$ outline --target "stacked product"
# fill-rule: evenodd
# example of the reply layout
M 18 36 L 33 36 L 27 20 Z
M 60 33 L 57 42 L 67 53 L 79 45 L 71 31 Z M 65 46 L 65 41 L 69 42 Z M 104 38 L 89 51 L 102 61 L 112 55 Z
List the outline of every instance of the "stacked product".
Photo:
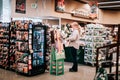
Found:
M 50 74 L 59 75 L 63 75 L 64 73 L 64 60 L 63 59 L 61 60 L 55 60 L 51 61 L 51 69 Z
M 18 23 L 12 22 L 11 21 L 10 30 L 10 52 L 9 56 L 10 58 L 9 59 L 10 69 L 15 70 L 16 68 L 15 56 L 16 46 L 16 24 Z
M 28 64 L 29 58 L 29 47 L 28 43 L 29 45 L 28 36 L 29 33 L 28 28 L 28 23 L 27 22 L 17 21 L 16 22 L 17 26 L 16 27 L 16 45 L 17 51 L 16 49 L 15 55 L 17 66 L 17 71 L 23 73 L 28 73 L 28 69 L 29 71 L 31 69 L 31 65 L 27 65 L 30 63 L 31 63 L 31 60 Z
M 51 47 L 51 36 L 50 31 L 51 33 L 51 28 L 49 27 L 47 27 L 46 38 L 47 43 L 46 44 L 47 48 L 46 46 L 46 69 L 49 70 L 49 69 L 50 65 L 49 67 L 50 63 L 50 59 Z
M 10 62 L 8 61 L 9 55 L 9 24 L 5 23 L 0 23 L 0 66 L 4 68 L 8 68 L 9 67 L 8 63 Z
M 96 53 L 97 55 L 96 51 L 97 47 L 104 46 L 102 45 L 106 42 L 104 42 L 106 37 L 106 28 L 104 26 L 97 24 L 88 24 L 86 28 L 86 33 L 85 42 L 86 44 L 85 49 L 84 62 L 87 63 L 91 63 L 93 67 L 96 62 Z M 105 59 L 104 55 L 101 54 L 99 57 L 99 60 L 104 60 Z

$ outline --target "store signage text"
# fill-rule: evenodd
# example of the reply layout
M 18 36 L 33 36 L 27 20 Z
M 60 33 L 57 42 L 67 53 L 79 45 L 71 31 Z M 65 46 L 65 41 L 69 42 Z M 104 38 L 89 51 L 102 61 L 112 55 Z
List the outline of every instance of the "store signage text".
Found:
M 72 12 L 72 16 L 77 17 L 85 18 L 89 19 L 93 19 L 97 18 L 97 14 L 94 14 L 89 11 L 90 10 L 80 9 L 74 9 Z

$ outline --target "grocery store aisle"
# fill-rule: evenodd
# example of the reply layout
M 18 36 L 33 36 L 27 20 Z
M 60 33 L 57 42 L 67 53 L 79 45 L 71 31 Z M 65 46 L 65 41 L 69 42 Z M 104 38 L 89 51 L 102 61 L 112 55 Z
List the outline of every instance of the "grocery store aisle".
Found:
M 79 65 L 79 71 L 77 72 L 69 72 L 69 68 L 70 68 L 72 64 L 70 63 L 65 62 L 65 74 L 63 75 L 57 76 L 48 74 L 50 73 L 48 72 L 43 73 L 45 74 L 40 74 L 35 76 L 29 77 L 24 76 L 17 74 L 14 72 L 2 69 L 0 69 L 0 80 L 93 80 L 95 73 L 95 67 L 87 66 L 83 65 Z

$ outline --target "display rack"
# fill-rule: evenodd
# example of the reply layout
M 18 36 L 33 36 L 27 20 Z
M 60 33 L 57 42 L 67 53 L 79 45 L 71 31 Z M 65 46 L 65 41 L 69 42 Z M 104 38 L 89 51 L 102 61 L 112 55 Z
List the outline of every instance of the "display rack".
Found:
M 62 59 L 60 60 L 52 60 L 51 63 L 50 70 L 50 74 L 57 75 L 55 76 L 62 75 L 64 74 L 64 60 Z
M 46 42 L 47 40 L 46 47 L 46 62 L 45 60 L 46 66 L 46 68 L 49 72 L 50 64 L 50 59 L 51 47 L 51 32 L 50 34 L 51 30 L 51 27 L 47 27 L 46 34 Z
M 64 73 L 64 59 L 55 59 L 55 55 L 59 53 L 56 53 L 55 49 L 53 48 L 55 47 L 52 47 L 51 54 L 50 67 L 50 74 L 56 75 L 57 76 L 65 74 Z
M 31 73 L 28 71 L 31 70 L 31 65 L 29 65 L 31 62 L 32 61 L 28 58 L 31 58 L 31 55 L 29 53 L 29 40 L 28 42 L 29 34 L 28 36 L 29 32 L 29 29 L 28 31 L 29 27 L 28 28 L 29 24 L 27 22 L 21 21 L 16 21 L 16 43 L 15 41 L 16 45 L 15 59 L 17 66 L 16 71 L 22 73 L 27 74 Z
M 85 41 L 86 45 L 85 48 L 84 61 L 85 63 L 89 63 L 92 64 L 93 67 L 96 62 L 96 48 L 102 46 L 103 46 L 103 45 L 105 42 L 104 43 L 106 35 L 106 30 L 104 26 L 97 24 L 88 24 L 86 27 L 86 34 Z M 101 55 L 99 58 L 101 59 L 99 60 L 103 60 L 106 58 Z
M 14 30 L 11 31 L 12 35 L 14 34 L 15 38 L 13 37 L 12 36 L 11 41 L 13 41 L 11 45 L 11 46 L 12 51 L 11 51 L 14 57 L 11 56 L 10 58 L 14 59 L 12 61 L 11 59 L 10 65 L 15 66 L 15 71 L 21 74 L 26 75 L 35 75 L 39 73 L 44 73 L 45 71 L 45 55 L 46 51 L 45 49 L 46 41 L 45 43 L 46 37 L 46 26 L 38 23 L 39 24 L 35 24 L 31 23 L 30 22 L 25 20 L 23 21 L 17 20 L 19 21 L 14 21 L 15 25 L 15 32 L 13 32 Z M 16 49 L 12 49 L 13 47 Z
M 14 70 L 15 72 L 16 66 L 15 58 L 16 44 L 16 23 L 15 22 L 11 22 L 10 27 L 10 44 L 9 57 L 9 64 L 10 70 Z
M 50 74 L 58 76 L 61 75 L 65 74 L 64 73 L 64 62 L 65 56 L 63 48 L 63 44 L 62 43 L 59 29 L 55 28 L 57 29 L 53 29 L 51 32 L 51 35 L 54 35 L 52 36 L 51 37 L 51 45 L 52 43 L 51 47 L 51 51 L 50 64 Z
M 51 37 L 49 29 L 51 29 L 45 25 L 44 25 L 41 23 L 32 23 L 31 21 L 23 20 L 15 20 L 17 21 L 12 21 L 9 27 L 9 24 L 5 23 L 0 23 L 0 67 L 5 68 L 7 68 L 13 71 L 15 71 L 21 74 L 28 75 L 34 75 L 40 73 L 44 73 L 46 68 L 48 71 L 49 69 L 50 60 L 51 44 L 50 46 L 51 41 Z M 47 40 L 46 37 L 46 27 L 47 29 Z M 47 45 L 46 43 L 47 41 Z
M 117 80 L 115 79 L 116 73 L 117 71 L 118 73 L 117 69 L 115 72 L 115 69 L 112 68 L 115 67 L 115 64 L 118 63 L 116 59 L 118 59 L 114 56 L 113 58 L 113 56 L 115 53 L 118 57 L 119 55 L 117 53 L 117 49 L 119 48 L 119 44 L 116 43 L 112 44 L 100 47 L 97 48 L 96 64 L 96 74 L 100 74 L 95 76 L 97 77 L 95 77 L 95 78 L 99 79 L 97 78 L 103 79 L 106 77 L 107 78 L 109 78 L 104 80 Z M 103 52 L 105 57 L 107 57 L 106 61 L 101 62 L 100 60 L 99 62 L 98 56 L 99 58 L 99 54 L 101 53 L 101 51 Z M 105 51 L 107 52 L 101 50 L 103 49 L 107 50 Z M 105 74 L 103 71 L 103 70 L 107 72 Z M 102 75 L 106 75 L 107 76 L 102 76 Z M 118 66 L 119 68 L 119 65 Z
M 45 62 L 49 62 L 49 55 L 46 54 L 46 25 L 42 25 L 42 23 L 32 23 L 31 21 L 23 20 L 18 20 L 16 21 L 12 21 L 10 24 L 6 23 L 0 23 L 0 67 L 14 71 L 24 75 L 30 76 L 28 75 L 35 75 L 39 73 L 44 73 L 46 68 L 49 64 Z M 46 64 L 48 65 L 45 65 Z
M 7 23 L 0 23 L 0 67 L 5 68 L 5 69 L 9 67 L 9 45 L 10 47 L 9 42 L 9 24 Z
M 119 60 L 120 54 L 119 56 L 120 52 L 119 54 L 120 50 L 120 24 L 117 25 L 118 29 L 117 36 L 118 37 L 117 42 L 117 43 L 112 44 L 100 47 L 97 48 L 96 64 L 96 75 L 98 73 L 99 69 L 104 68 L 102 69 L 106 69 L 106 65 L 105 67 L 106 64 L 109 70 L 109 72 L 107 72 L 107 74 L 108 80 L 119 80 L 120 78 L 120 74 L 119 67 L 120 65 L 119 64 Z M 107 50 L 108 51 L 104 52 L 105 56 L 108 57 L 109 57 L 109 61 L 101 62 L 99 60 L 99 56 L 101 52 L 101 48 L 102 50 L 103 48 Z M 95 76 L 98 76 L 94 78 L 97 78 L 94 80 L 98 80 L 99 77 L 100 79 L 100 80 L 105 77 L 101 77 L 101 74 L 100 74 Z M 112 56 L 115 54 L 117 56 Z

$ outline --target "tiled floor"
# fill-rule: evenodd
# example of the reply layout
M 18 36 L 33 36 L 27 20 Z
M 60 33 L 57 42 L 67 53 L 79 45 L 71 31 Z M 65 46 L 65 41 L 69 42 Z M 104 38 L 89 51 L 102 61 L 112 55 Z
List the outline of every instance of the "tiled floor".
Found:
M 79 65 L 79 71 L 77 72 L 69 72 L 69 68 L 70 68 L 72 64 L 70 63 L 65 63 L 65 71 L 64 75 L 57 76 L 51 75 L 50 76 L 49 72 L 45 72 L 44 74 L 36 75 L 37 76 L 28 77 L 17 74 L 14 72 L 2 69 L 0 69 L 0 80 L 93 80 L 95 73 L 95 67 L 87 66 L 83 65 Z

